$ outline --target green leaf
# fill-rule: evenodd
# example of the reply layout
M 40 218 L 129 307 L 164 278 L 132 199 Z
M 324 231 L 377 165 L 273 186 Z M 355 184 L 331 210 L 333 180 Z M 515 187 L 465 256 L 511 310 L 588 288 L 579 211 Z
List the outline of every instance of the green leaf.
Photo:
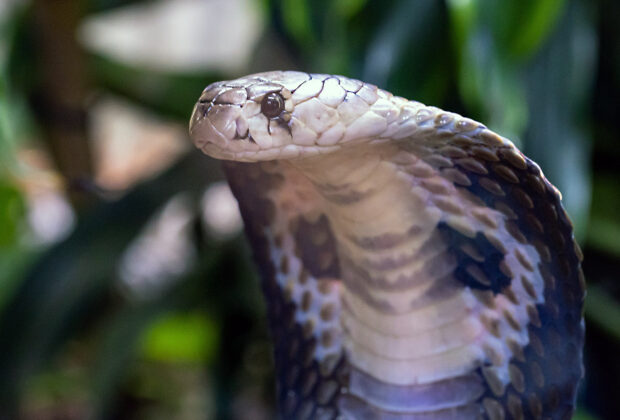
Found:
M 281 0 L 282 13 L 283 17 L 283 22 L 288 32 L 296 42 L 307 47 L 314 45 L 316 41 L 313 31 L 310 11 L 310 7 L 307 0 Z
M 0 252 L 5 248 L 12 246 L 16 243 L 23 219 L 26 211 L 25 204 L 20 192 L 15 186 L 8 183 L 0 178 L 0 225 L 3 229 L 0 229 Z
M 459 61 L 462 61 L 462 55 L 469 37 L 472 32 L 476 21 L 477 13 L 477 0 L 447 0 L 446 2 L 451 22 L 450 30 L 452 37 L 452 41 Z
M 385 88 L 399 95 L 434 104 L 440 103 L 448 86 L 449 50 L 446 46 L 446 35 L 443 30 L 446 18 L 441 7 L 441 3 L 433 0 L 412 1 L 402 0 L 396 2 L 395 6 L 390 8 L 373 31 L 365 54 L 361 76 L 363 80 Z M 438 55 L 437 50 L 444 50 Z
M 475 29 L 466 40 L 465 51 L 462 57 L 459 74 L 459 85 L 462 98 L 470 112 L 478 119 L 494 130 L 513 141 L 518 145 L 527 125 L 527 105 L 524 92 L 524 87 L 514 64 L 498 53 L 496 42 L 490 31 L 481 27 Z
M 572 418 L 572 420 L 599 420 L 599 417 L 596 416 L 581 408 L 578 408 L 574 414 Z
M 463 10 L 468 9 L 468 15 L 476 15 L 476 26 L 482 26 L 491 31 L 492 38 L 495 40 L 497 53 L 502 56 L 516 62 L 522 62 L 526 59 L 544 44 L 560 18 L 566 1 L 562 0 L 505 0 L 500 2 L 493 0 L 449 0 L 448 4 L 454 9 L 453 13 L 457 15 Z
M 22 279 L 24 274 L 32 263 L 39 256 L 40 251 L 27 248 L 19 244 L 0 250 L 0 312 L 14 294 Z
M 542 48 L 528 67 L 526 75 L 528 88 L 529 115 L 530 123 L 526 137 L 525 150 L 529 156 L 539 163 L 545 174 L 563 193 L 563 203 L 574 223 L 576 236 L 579 240 L 585 236 L 591 196 L 590 163 L 590 140 L 586 131 L 583 111 L 587 106 L 590 88 L 593 82 L 596 42 L 591 23 L 591 18 L 580 2 L 571 1 L 564 14 L 560 23 L 547 44 Z
M 618 194 L 618 179 L 613 175 L 603 176 L 599 175 L 594 178 L 593 183 L 591 215 L 588 227 L 587 236 L 587 245 L 608 254 L 615 255 L 620 257 L 620 194 Z
M 561 15 L 565 4 L 565 0 L 530 0 L 528 1 L 518 1 L 520 7 L 527 10 L 525 19 L 518 19 L 513 26 L 513 33 L 510 48 L 510 52 L 515 56 L 522 59 L 530 55 L 543 45 L 545 41 L 554 28 Z
M 349 18 L 353 16 L 359 12 L 366 4 L 368 0 L 333 0 L 333 11 L 343 18 Z
M 142 352 L 148 358 L 156 361 L 169 362 L 202 363 L 212 360 L 216 350 L 218 334 L 216 325 L 212 319 L 201 313 L 191 313 L 189 314 L 173 314 L 167 315 L 155 322 L 144 334 L 142 345 Z
M 6 15 L 0 17 L 0 177 L 7 176 L 8 172 L 14 172 L 18 165 L 15 150 L 21 133 L 24 129 L 26 112 L 22 95 L 12 84 L 9 76 L 11 63 L 11 53 L 15 46 L 15 38 L 23 19 L 25 6 L 15 6 L 11 13 L 5 11 Z M 11 11 L 11 7 L 7 7 L 8 11 Z
M 519 68 L 506 52 L 503 38 L 514 8 L 511 1 L 498 3 L 481 0 L 449 0 L 447 4 L 451 21 L 452 43 L 455 49 L 458 61 L 458 89 L 470 115 L 480 120 L 492 129 L 509 138 L 519 146 L 527 124 L 527 107 L 524 91 L 524 87 L 519 74 Z
M 587 292 L 587 298 L 585 302 L 585 314 L 588 322 L 596 324 L 600 328 L 608 335 L 620 341 L 620 304 L 606 291 L 602 287 L 595 285 L 589 285 Z
M 620 224 L 618 221 L 602 219 L 594 217 L 589 221 L 587 236 L 587 243 L 594 248 L 615 256 L 620 258 Z

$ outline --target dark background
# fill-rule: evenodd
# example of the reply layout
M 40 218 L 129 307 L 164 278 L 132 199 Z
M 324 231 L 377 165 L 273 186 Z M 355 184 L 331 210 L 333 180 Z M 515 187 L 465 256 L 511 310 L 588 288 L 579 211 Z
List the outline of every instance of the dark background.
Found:
M 589 287 L 586 305 L 587 337 L 585 356 L 586 377 L 580 389 L 578 419 L 620 419 L 620 233 L 620 111 L 620 3 L 614 0 L 418 0 L 414 1 L 320 0 L 179 0 L 155 1 L 87 0 L 7 0 L 0 5 L 0 418 L 49 419 L 113 418 L 118 419 L 257 419 L 273 417 L 272 363 L 261 298 L 247 248 L 240 235 L 238 216 L 222 182 L 218 164 L 192 149 L 185 130 L 194 101 L 209 82 L 277 68 L 341 74 L 366 80 L 399 95 L 470 116 L 509 138 L 540 164 L 548 178 L 560 189 L 585 254 L 584 268 Z

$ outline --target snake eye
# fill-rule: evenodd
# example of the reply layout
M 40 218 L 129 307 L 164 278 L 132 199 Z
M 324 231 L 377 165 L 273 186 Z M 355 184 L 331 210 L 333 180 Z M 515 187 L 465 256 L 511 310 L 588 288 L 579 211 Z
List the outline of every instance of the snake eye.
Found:
M 279 116 L 284 109 L 284 99 L 278 92 L 272 92 L 265 95 L 261 103 L 261 111 L 266 117 L 271 119 Z

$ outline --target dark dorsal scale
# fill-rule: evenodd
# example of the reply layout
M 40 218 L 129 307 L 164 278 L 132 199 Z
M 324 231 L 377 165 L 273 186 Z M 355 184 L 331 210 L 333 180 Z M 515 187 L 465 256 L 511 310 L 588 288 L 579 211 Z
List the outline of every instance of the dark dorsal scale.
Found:
M 294 222 L 291 230 L 295 239 L 296 249 L 296 253 L 311 275 L 317 278 L 340 278 L 340 270 L 336 245 L 334 237 L 328 220 L 325 215 L 321 215 L 316 221 L 310 221 L 303 217 L 300 217 Z
M 465 175 L 468 181 L 454 184 L 475 201 L 504 213 L 506 217 L 506 231 L 520 243 L 531 244 L 537 249 L 541 261 L 535 269 L 539 270 L 544 282 L 544 302 L 535 307 L 528 325 L 529 344 L 524 349 L 515 349 L 509 368 L 511 382 L 506 388 L 490 386 L 480 400 L 488 418 L 495 419 L 505 418 L 510 419 L 532 418 L 569 419 L 573 413 L 577 385 L 584 372 L 580 356 L 583 345 L 582 309 L 585 289 L 585 282 L 580 264 L 582 255 L 572 236 L 572 225 L 561 204 L 559 193 L 544 177 L 538 165 L 511 147 L 466 147 L 462 148 L 478 163 L 475 167 L 468 161 L 461 165 L 457 159 L 455 167 Z M 454 276 L 467 287 L 492 290 L 494 294 L 501 293 L 512 281 L 499 268 L 504 255 L 497 249 L 479 231 L 473 239 L 462 235 L 443 222 L 437 227 L 450 242 L 452 251 L 459 263 Z M 475 272 L 482 272 L 488 281 L 481 283 L 476 275 L 465 269 L 469 266 Z M 465 251 L 468 247 L 484 257 L 484 261 Z M 443 172 L 454 183 L 454 177 L 450 170 Z M 484 366 L 477 370 L 483 378 Z
M 270 332 L 274 343 L 274 355 L 277 390 L 276 400 L 281 418 L 286 419 L 318 418 L 335 419 L 339 413 L 336 404 L 337 392 L 326 392 L 326 385 L 337 384 L 342 387 L 346 381 L 346 363 L 343 357 L 329 359 L 320 365 L 315 358 L 316 338 L 308 335 L 303 326 L 295 321 L 295 313 L 300 309 L 287 298 L 284 291 L 276 282 L 276 273 L 283 268 L 275 266 L 270 254 L 271 248 L 266 233 L 277 216 L 277 209 L 269 197 L 270 193 L 281 187 L 285 181 L 284 176 L 277 171 L 266 171 L 262 166 L 281 165 L 275 162 L 253 163 L 225 162 L 224 167 L 231 189 L 238 201 L 243 219 L 245 231 L 253 252 L 253 256 L 261 278 L 261 285 L 267 304 L 267 314 Z M 303 282 L 306 275 L 337 275 L 338 260 L 322 265 L 317 261 L 311 243 L 304 234 L 313 227 L 319 227 L 313 233 L 322 231 L 329 234 L 322 250 L 329 251 L 335 246 L 329 232 L 329 225 L 323 216 L 313 222 L 309 222 L 301 216 L 291 221 L 291 234 L 303 241 L 297 243 L 296 252 L 308 270 L 303 272 L 299 281 Z
M 495 295 L 502 292 L 504 288 L 510 285 L 510 278 L 502 271 L 501 266 L 504 259 L 504 253 L 493 245 L 481 232 L 477 232 L 475 237 L 471 238 L 458 231 L 445 222 L 439 222 L 437 229 L 449 245 L 449 250 L 456 258 L 457 267 L 454 272 L 454 277 L 465 286 L 473 289 L 484 290 L 491 290 Z

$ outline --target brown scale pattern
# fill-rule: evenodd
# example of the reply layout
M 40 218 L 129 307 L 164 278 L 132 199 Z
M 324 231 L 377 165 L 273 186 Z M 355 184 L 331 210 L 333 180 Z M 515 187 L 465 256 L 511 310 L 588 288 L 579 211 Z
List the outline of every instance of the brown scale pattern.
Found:
M 314 222 L 303 217 L 296 218 L 291 228 L 295 241 L 296 248 L 295 252 L 309 272 L 316 278 L 326 277 L 337 278 L 340 276 L 337 256 L 336 243 L 327 219 L 326 215 L 322 215 Z
M 273 164 L 225 162 L 224 167 L 231 188 L 238 201 L 244 222 L 246 233 L 254 253 L 254 257 L 262 279 L 262 289 L 268 303 L 267 310 L 271 333 L 273 337 L 277 388 L 277 400 L 282 419 L 335 419 L 338 415 L 336 400 L 340 390 L 346 379 L 346 363 L 343 356 L 328 356 L 320 365 L 313 355 L 318 341 L 304 330 L 304 326 L 295 322 L 295 311 L 299 310 L 296 305 L 286 298 L 285 293 L 276 282 L 276 273 L 286 261 L 280 261 L 280 267 L 275 267 L 270 257 L 270 251 L 267 238 L 264 233 L 264 228 L 272 224 L 276 215 L 274 204 L 267 198 L 270 191 L 278 189 L 285 180 L 281 174 L 263 170 L 262 165 Z M 337 261 L 321 268 L 312 266 L 309 271 L 314 274 L 336 274 Z M 309 244 L 303 245 L 297 250 L 307 262 L 316 263 L 310 258 L 311 250 L 303 248 Z M 328 234 L 324 241 L 324 246 L 333 246 L 333 238 Z M 319 218 L 316 223 L 325 230 L 325 219 Z M 303 231 L 306 221 L 297 222 L 296 226 Z M 308 271 L 303 271 L 301 277 L 307 277 Z M 325 316 L 329 316 L 329 308 L 325 308 Z M 314 233 L 320 234 L 321 228 Z
M 504 213 L 508 219 L 506 229 L 518 242 L 534 244 L 542 259 L 538 267 L 532 267 L 530 261 L 522 263 L 526 268 L 539 270 L 545 282 L 544 303 L 528 308 L 530 319 L 528 330 L 530 342 L 523 350 L 515 343 L 509 343 L 515 354 L 509 365 L 511 383 L 505 388 L 499 385 L 491 370 L 486 367 L 479 369 L 489 388 L 480 400 L 488 419 L 569 419 L 573 414 L 577 385 L 583 374 L 581 359 L 584 335 L 582 312 L 585 289 L 585 282 L 581 268 L 582 255 L 572 236 L 572 225 L 562 206 L 558 192 L 544 177 L 536 164 L 508 145 L 498 146 L 494 139 L 487 139 L 493 146 L 486 147 L 471 141 L 462 143 L 463 150 L 468 153 L 468 157 L 456 159 L 456 169 L 443 170 L 443 174 L 463 191 L 470 193 L 483 203 Z M 526 277 L 521 280 L 527 293 L 535 294 L 533 288 Z
M 487 419 L 549 418 L 562 419 L 572 416 L 577 382 L 582 375 L 581 354 L 583 343 L 583 331 L 581 313 L 585 284 L 580 266 L 581 252 L 573 241 L 570 221 L 562 208 L 558 193 L 542 175 L 538 166 L 509 146 L 499 144 L 494 137 L 483 138 L 491 147 L 460 135 L 458 152 L 449 147 L 442 150 L 446 157 L 431 153 L 422 158 L 441 172 L 443 176 L 477 203 L 497 209 L 506 216 L 506 229 L 518 242 L 533 244 L 540 256 L 542 262 L 535 267 L 522 255 L 516 257 L 528 271 L 539 270 L 545 282 L 544 303 L 526 308 L 531 321 L 528 326 L 529 344 L 523 349 L 515 342 L 507 342 L 514 355 L 509 366 L 511 383 L 506 386 L 500 383 L 492 368 L 500 359 L 490 348 L 487 352 L 489 363 L 479 369 L 478 373 L 488 386 L 479 401 Z M 282 259 L 276 269 L 271 261 L 264 228 L 272 223 L 278 211 L 267 197 L 269 192 L 280 188 L 286 180 L 274 170 L 264 171 L 261 164 L 226 163 L 226 169 L 233 192 L 238 199 L 258 266 L 261 272 L 274 342 L 278 386 L 278 400 L 285 418 L 334 418 L 337 414 L 336 401 L 339 390 L 347 381 L 347 364 L 343 357 L 331 357 L 322 366 L 312 357 L 318 340 L 309 333 L 313 325 L 298 325 L 294 320 L 295 306 L 275 282 L 276 270 L 287 271 L 289 261 Z M 290 221 L 289 231 L 296 241 L 296 253 L 307 267 L 307 274 L 335 277 L 339 275 L 337 259 L 321 259 L 316 250 L 322 246 L 335 256 L 335 244 L 326 219 L 322 217 L 311 219 L 301 217 Z M 494 305 L 493 293 L 488 290 L 477 290 L 476 295 L 488 306 Z M 499 227 L 483 213 L 471 215 L 492 230 Z M 427 181 L 424 186 L 439 196 L 443 195 L 443 185 Z M 490 231 L 485 238 L 498 250 L 505 253 L 503 245 Z M 527 293 L 536 295 L 530 280 L 524 277 L 511 281 L 520 281 Z M 476 249 L 468 249 L 466 242 L 461 250 L 475 261 L 480 260 Z M 511 301 L 516 299 L 509 284 L 499 290 Z M 503 313 L 503 317 L 515 328 L 521 328 L 509 313 Z M 496 319 L 486 321 L 490 332 L 495 331 Z M 504 275 L 511 277 L 507 266 L 497 266 Z M 456 211 L 446 202 L 440 202 L 447 211 Z M 330 341 L 329 334 L 319 340 Z M 414 175 L 424 178 L 427 174 L 419 173 Z

